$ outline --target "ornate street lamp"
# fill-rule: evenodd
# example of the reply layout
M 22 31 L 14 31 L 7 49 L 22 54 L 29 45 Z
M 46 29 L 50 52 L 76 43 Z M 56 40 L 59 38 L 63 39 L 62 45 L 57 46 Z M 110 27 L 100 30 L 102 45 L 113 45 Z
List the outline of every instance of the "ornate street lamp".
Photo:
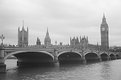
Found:
M 3 33 L 0 37 L 1 41 L 2 41 L 1 46 L 3 46 L 3 41 L 5 38 L 3 35 Z

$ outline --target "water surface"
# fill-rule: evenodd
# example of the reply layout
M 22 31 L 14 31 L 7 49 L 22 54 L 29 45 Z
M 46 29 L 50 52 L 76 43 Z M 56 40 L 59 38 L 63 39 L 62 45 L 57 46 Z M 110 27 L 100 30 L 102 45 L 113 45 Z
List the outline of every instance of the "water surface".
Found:
M 16 65 L 16 61 L 18 60 L 8 60 L 6 61 L 7 67 L 7 73 L 5 74 L 0 74 L 0 80 L 121 80 L 121 60 L 117 60 L 101 62 L 82 65 L 82 64 L 69 65 L 59 66 L 58 65 L 53 67 L 46 67 L 30 68 L 22 68 L 18 69 Z

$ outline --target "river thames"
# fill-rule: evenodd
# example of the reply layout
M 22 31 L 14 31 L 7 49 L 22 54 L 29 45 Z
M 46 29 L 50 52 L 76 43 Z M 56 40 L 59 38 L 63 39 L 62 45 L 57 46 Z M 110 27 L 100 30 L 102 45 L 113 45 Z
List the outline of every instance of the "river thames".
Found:
M 0 80 L 121 80 L 121 60 L 119 59 L 120 60 L 115 60 L 102 62 L 87 64 L 73 64 L 61 66 L 57 65 L 53 67 L 46 67 L 30 68 L 17 68 L 16 64 L 16 60 L 15 60 L 10 59 L 5 62 L 7 65 L 7 72 L 4 74 L 0 74 Z

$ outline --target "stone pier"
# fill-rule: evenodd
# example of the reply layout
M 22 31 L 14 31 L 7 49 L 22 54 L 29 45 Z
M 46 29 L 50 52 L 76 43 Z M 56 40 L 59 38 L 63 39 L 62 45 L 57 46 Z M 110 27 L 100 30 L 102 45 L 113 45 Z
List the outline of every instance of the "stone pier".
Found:
M 6 71 L 6 65 L 4 59 L 4 55 L 5 57 L 4 52 L 4 48 L 2 47 L 0 47 L 0 73 L 5 73 Z
M 82 63 L 84 64 L 88 63 L 87 62 L 85 58 L 85 56 L 86 55 L 82 54 Z
M 58 61 L 57 53 L 58 55 L 58 53 L 56 49 L 54 49 L 54 62 L 57 63 Z

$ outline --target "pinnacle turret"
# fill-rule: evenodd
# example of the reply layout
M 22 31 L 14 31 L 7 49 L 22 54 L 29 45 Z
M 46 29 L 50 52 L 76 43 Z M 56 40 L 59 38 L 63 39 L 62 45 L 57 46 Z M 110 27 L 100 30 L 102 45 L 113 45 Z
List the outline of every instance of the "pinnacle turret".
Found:
M 107 24 L 105 14 L 103 12 L 102 24 Z
M 47 29 L 46 35 L 44 41 L 45 46 L 47 46 L 51 45 L 51 40 L 49 35 L 48 28 Z
M 36 45 L 41 45 L 41 42 L 39 38 L 37 37 Z
M 47 27 L 46 37 L 49 37 L 49 34 L 48 29 Z
M 28 45 L 28 27 L 26 31 L 24 28 L 24 21 L 23 23 L 21 31 L 19 26 L 18 29 L 18 46 L 21 47 L 27 47 Z

